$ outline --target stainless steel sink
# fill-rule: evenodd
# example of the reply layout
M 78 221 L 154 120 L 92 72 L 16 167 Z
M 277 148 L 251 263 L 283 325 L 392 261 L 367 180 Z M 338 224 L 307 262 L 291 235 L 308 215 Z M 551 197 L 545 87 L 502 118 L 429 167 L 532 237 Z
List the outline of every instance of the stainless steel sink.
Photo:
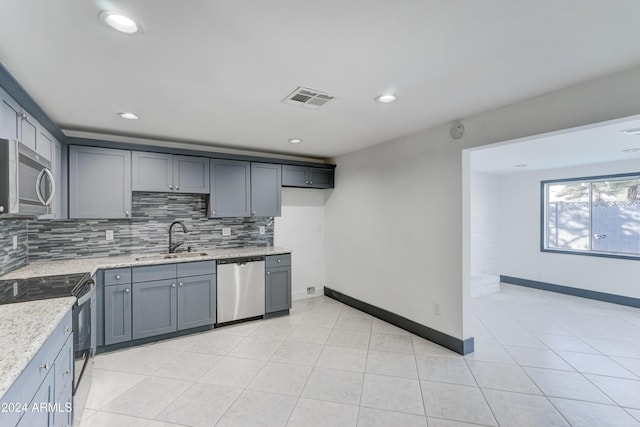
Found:
M 182 253 L 158 254 L 154 254 L 141 256 L 135 258 L 136 261 L 147 260 L 172 259 L 191 258 L 196 258 L 201 257 L 208 256 L 208 253 L 202 252 L 180 252 Z

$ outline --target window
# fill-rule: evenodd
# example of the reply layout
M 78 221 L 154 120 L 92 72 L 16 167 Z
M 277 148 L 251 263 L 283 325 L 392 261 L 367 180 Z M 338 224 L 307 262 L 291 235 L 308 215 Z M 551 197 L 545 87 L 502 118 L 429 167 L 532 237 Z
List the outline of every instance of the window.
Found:
M 541 187 L 543 197 L 542 216 L 542 246 L 540 250 L 628 258 L 640 258 L 640 173 L 563 180 L 543 181 Z

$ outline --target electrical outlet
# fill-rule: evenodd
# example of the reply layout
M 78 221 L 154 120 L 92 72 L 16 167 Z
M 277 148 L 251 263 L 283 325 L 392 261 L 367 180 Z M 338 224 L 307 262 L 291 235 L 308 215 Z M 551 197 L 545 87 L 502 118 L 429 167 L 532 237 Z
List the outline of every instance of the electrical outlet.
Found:
M 309 287 L 307 287 L 307 294 L 312 295 L 310 294 L 315 294 L 315 287 L 313 286 Z
M 222 230 L 222 236 L 231 236 L 231 228 L 227 227 L 223 227 Z
M 105 235 L 106 242 L 107 241 L 113 241 L 114 239 L 114 234 L 113 230 L 106 230 Z
M 435 303 L 434 306 L 434 314 L 437 315 L 441 315 L 440 306 L 440 304 L 439 303 Z
M 264 226 L 260 226 L 259 229 L 259 233 L 260 235 L 264 235 L 266 232 L 266 227 Z
M 13 236 L 13 249 L 16 250 L 17 250 L 18 246 L 18 238 L 17 236 Z

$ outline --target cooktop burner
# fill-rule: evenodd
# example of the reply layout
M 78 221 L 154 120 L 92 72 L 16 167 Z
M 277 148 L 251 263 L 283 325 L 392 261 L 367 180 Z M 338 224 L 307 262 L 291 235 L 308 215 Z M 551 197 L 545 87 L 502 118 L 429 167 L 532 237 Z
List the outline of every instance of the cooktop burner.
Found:
M 86 293 L 90 287 L 89 281 L 91 277 L 89 273 L 79 273 L 75 274 L 37 277 L 28 279 L 0 280 L 0 304 L 6 304 L 71 296 L 80 297 Z

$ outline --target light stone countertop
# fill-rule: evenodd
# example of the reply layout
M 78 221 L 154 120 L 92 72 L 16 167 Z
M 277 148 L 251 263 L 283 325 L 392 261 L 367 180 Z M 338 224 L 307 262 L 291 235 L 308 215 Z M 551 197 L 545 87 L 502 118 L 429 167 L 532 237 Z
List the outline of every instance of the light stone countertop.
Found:
M 0 400 L 23 371 L 64 317 L 71 309 L 77 298 L 73 297 L 59 298 L 2 305 L 0 307 Z
M 26 278 L 90 272 L 93 276 L 100 269 L 120 268 L 125 267 L 167 264 L 183 262 L 202 261 L 251 256 L 264 256 L 291 253 L 289 249 L 271 246 L 263 247 L 254 246 L 248 247 L 223 249 L 199 250 L 192 252 L 193 256 L 187 256 L 185 252 L 179 252 L 179 258 L 165 259 L 155 254 L 145 253 L 141 254 L 111 257 L 71 259 L 69 260 L 33 261 L 0 277 L 0 280 L 22 279 Z M 206 256 L 198 255 L 205 252 Z

